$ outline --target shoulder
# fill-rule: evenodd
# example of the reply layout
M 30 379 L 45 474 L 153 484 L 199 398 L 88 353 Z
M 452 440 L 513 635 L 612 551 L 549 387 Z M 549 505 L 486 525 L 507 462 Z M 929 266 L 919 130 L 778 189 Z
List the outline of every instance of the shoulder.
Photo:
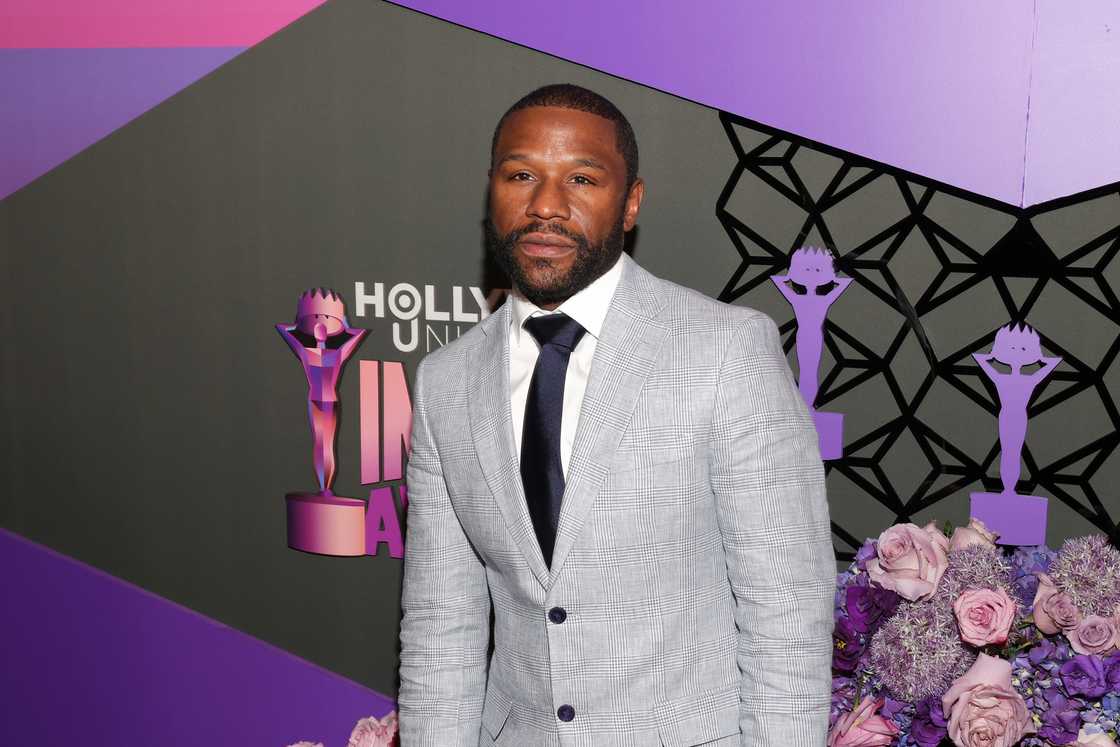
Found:
M 508 311 L 504 304 L 451 342 L 432 351 L 423 357 L 417 367 L 416 380 L 423 378 L 426 388 L 445 388 L 454 384 L 463 382 L 474 350 L 483 345 L 490 335 L 508 333 Z
M 665 301 L 656 319 L 668 327 L 671 335 L 709 337 L 725 346 L 737 340 L 760 340 L 770 337 L 777 337 L 777 325 L 768 315 L 753 308 L 722 302 L 693 289 L 641 270 L 648 276 L 648 286 Z

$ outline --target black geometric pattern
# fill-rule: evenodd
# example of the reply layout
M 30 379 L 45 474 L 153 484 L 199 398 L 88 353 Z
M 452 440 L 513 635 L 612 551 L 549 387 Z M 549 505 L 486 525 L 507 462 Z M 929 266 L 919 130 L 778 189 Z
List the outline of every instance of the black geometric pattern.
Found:
M 907 521 L 951 496 L 967 505 L 967 492 L 999 490 L 998 397 L 970 354 L 990 349 L 997 328 L 1010 322 L 1027 322 L 1038 330 L 1045 353 L 1064 360 L 1035 392 L 1028 410 L 1031 418 L 1018 492 L 1049 497 L 1051 522 L 1059 509 L 1077 513 L 1088 531 L 1102 531 L 1120 547 L 1120 505 L 1115 492 L 1120 476 L 1120 416 L 1108 383 L 1120 378 L 1111 368 L 1120 348 L 1120 304 L 1112 283 L 1120 272 L 1120 187 L 1114 185 L 1024 210 L 754 123 L 726 112 L 719 114 L 737 160 L 717 203 L 717 215 L 742 260 L 719 295 L 721 300 L 764 308 L 777 318 L 787 353 L 793 349 L 797 325 L 789 308 L 779 302 L 769 276 L 787 269 L 791 251 L 806 244 L 828 246 L 837 257 L 837 270 L 854 279 L 847 314 L 839 312 L 844 296 L 826 321 L 818 409 L 842 411 L 846 416 L 843 458 L 826 463 L 830 488 L 861 494 L 881 512 L 877 532 L 896 521 Z M 859 530 L 834 517 L 833 530 L 838 560 L 851 560 L 868 531 L 866 522 Z

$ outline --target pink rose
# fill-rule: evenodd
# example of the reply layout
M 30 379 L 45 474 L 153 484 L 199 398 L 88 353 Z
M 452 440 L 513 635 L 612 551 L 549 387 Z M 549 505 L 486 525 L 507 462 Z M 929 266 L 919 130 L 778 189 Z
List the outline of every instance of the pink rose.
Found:
M 1070 596 L 1059 591 L 1043 603 L 1044 610 L 1062 631 L 1075 628 L 1081 623 L 1082 615 Z
M 1039 584 L 1034 603 L 1033 617 L 1036 625 L 1043 634 L 1052 635 L 1058 632 L 1075 628 L 1081 621 L 1082 616 L 1079 610 L 1068 595 L 1063 592 L 1059 592 L 1047 574 L 1038 574 Z
M 840 717 L 829 736 L 827 747 L 877 747 L 890 745 L 899 732 L 899 727 L 892 721 L 875 713 L 885 703 L 883 698 L 874 699 L 864 698 L 854 710 Z
M 943 710 L 948 720 L 948 736 L 957 747 L 1013 747 L 1026 734 L 1036 732 L 1025 702 L 1011 686 L 1011 664 L 1007 661 L 981 653 L 973 666 L 953 683 L 942 699 Z
M 347 747 L 392 747 L 397 744 L 398 723 L 396 711 L 392 711 L 380 720 L 370 717 L 359 720 L 355 726 L 350 736 Z
M 1033 610 L 1032 614 L 1034 622 L 1041 632 L 1047 635 L 1053 635 L 1059 632 L 1060 628 L 1054 620 L 1046 613 L 1044 603 L 1058 593 L 1057 589 L 1048 574 L 1040 573 L 1037 574 L 1039 581 L 1035 597 L 1032 606 Z
M 1103 655 L 1115 650 L 1120 642 L 1115 619 L 1096 615 L 1086 616 L 1075 628 L 1065 630 L 1066 635 L 1072 647 L 1077 653 L 1085 655 Z
M 950 551 L 960 550 L 971 545 L 979 545 L 993 549 L 999 534 L 990 531 L 982 521 L 972 516 L 967 526 L 955 528 L 949 542 Z
M 1006 642 L 1011 625 L 1014 621 L 1017 609 L 1017 603 L 1009 597 L 1003 589 L 967 589 L 952 604 L 958 623 L 962 639 L 969 644 L 979 647 Z
M 1077 741 L 1068 746 L 1071 747 L 1118 747 L 1117 743 L 1104 732 L 1097 732 L 1093 734 L 1088 734 L 1084 725 L 1078 734 Z
M 872 581 L 884 588 L 894 591 L 909 601 L 927 600 L 932 597 L 947 566 L 948 539 L 934 525 L 932 521 L 923 528 L 909 523 L 892 526 L 880 535 L 876 548 L 877 556 L 867 562 L 866 567 Z

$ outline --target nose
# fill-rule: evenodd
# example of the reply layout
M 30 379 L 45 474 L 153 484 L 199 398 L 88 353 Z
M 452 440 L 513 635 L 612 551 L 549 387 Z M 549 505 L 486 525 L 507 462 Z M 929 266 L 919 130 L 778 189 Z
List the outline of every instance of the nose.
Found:
M 534 189 L 526 211 L 526 215 L 545 221 L 556 219 L 566 220 L 570 218 L 570 209 L 564 192 L 552 179 L 543 179 Z

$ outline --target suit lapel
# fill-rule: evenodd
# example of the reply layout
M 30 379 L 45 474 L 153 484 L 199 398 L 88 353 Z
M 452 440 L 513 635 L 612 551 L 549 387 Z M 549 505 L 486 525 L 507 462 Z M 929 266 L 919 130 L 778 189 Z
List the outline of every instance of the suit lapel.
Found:
M 549 574 L 533 529 L 523 489 L 511 422 L 509 371 L 509 346 L 510 304 L 509 300 L 482 324 L 485 339 L 470 351 L 467 371 L 470 424 L 474 443 L 484 475 L 511 535 L 522 553 L 532 573 L 543 586 L 547 585 Z
M 566 481 L 548 585 L 555 582 L 571 549 L 581 530 L 607 472 L 621 438 L 629 423 L 641 391 L 657 360 L 658 353 L 669 329 L 655 318 L 664 303 L 664 292 L 654 277 L 625 255 L 623 272 L 597 342 L 591 370 L 582 405 Z M 535 537 L 530 533 L 530 539 L 536 547 Z

